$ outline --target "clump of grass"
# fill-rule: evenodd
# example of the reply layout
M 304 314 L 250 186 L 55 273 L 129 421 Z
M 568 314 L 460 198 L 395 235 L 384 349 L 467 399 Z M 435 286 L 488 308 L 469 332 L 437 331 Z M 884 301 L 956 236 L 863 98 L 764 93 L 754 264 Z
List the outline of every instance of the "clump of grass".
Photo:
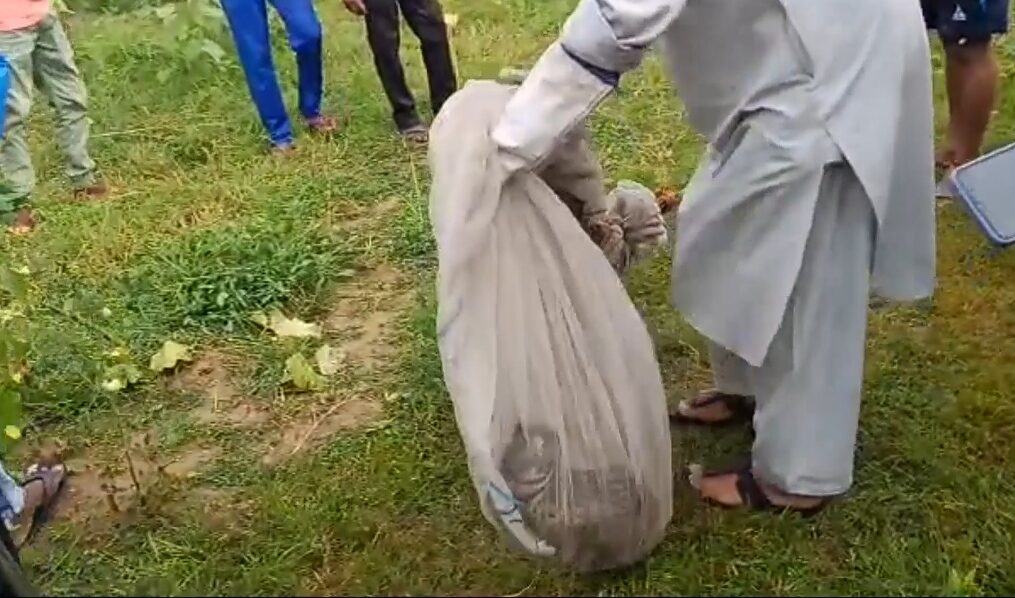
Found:
M 123 276 L 122 283 L 129 309 L 148 322 L 158 321 L 163 328 L 190 328 L 233 331 L 248 320 L 252 312 L 304 302 L 313 302 L 329 284 L 344 277 L 350 258 L 346 249 L 319 226 L 309 226 L 302 223 L 278 222 L 242 225 L 232 224 L 188 235 L 147 256 Z

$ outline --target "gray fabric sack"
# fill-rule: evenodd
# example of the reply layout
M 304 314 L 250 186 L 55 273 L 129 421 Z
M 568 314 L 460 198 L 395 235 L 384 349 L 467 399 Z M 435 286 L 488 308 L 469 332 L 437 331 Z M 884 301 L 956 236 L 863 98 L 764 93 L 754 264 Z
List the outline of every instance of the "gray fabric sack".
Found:
M 488 134 L 514 89 L 491 81 L 473 81 L 446 103 L 431 130 L 430 161 L 433 178 L 430 209 L 438 246 L 438 340 L 445 377 L 483 513 L 513 546 L 584 572 L 626 566 L 644 558 L 661 540 L 672 514 L 671 444 L 665 397 L 651 339 L 614 268 L 562 200 L 538 174 L 526 171 L 507 175 Z M 617 212 L 623 203 L 615 193 L 612 203 Z

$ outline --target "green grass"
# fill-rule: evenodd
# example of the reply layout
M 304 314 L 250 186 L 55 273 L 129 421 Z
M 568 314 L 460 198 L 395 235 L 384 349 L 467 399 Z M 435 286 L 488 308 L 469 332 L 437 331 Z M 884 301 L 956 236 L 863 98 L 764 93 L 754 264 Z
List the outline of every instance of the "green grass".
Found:
M 69 27 L 91 95 L 95 156 L 117 191 L 115 201 L 87 205 L 67 203 L 48 110 L 40 101 L 32 122 L 43 226 L 27 240 L 0 236 L 0 259 L 32 264 L 39 315 L 29 437 L 62 437 L 74 450 L 113 458 L 126 435 L 154 428 L 168 453 L 197 440 L 224 448 L 218 463 L 122 520 L 96 531 L 59 521 L 26 557 L 30 574 L 52 594 L 353 594 L 944 594 L 1015 594 L 1015 407 L 1008 396 L 1015 385 L 1015 253 L 992 252 L 968 219 L 950 204 L 939 211 L 940 290 L 929 306 L 879 309 L 872 315 L 856 486 L 848 498 L 814 521 L 714 511 L 697 503 L 689 489 L 678 483 L 674 518 L 667 539 L 648 562 L 627 572 L 581 577 L 508 554 L 479 512 L 441 374 L 434 336 L 434 248 L 427 215 L 428 180 L 424 153 L 406 149 L 394 136 L 360 23 L 343 14 L 338 3 L 324 3 L 329 108 L 344 119 L 345 131 L 331 142 L 300 135 L 300 154 L 285 162 L 270 160 L 238 67 L 179 70 L 162 85 L 155 78 L 179 58 L 154 40 L 160 26 L 131 15 L 77 14 Z M 401 325 L 395 366 L 379 375 L 361 374 L 333 383 L 333 392 L 389 395 L 384 426 L 339 435 L 273 471 L 259 466 L 261 444 L 277 432 L 278 418 L 259 431 L 197 425 L 185 417 L 195 398 L 172 392 L 152 376 L 128 393 L 111 394 L 98 390 L 104 352 L 123 344 L 142 365 L 166 337 L 242 357 L 240 390 L 281 414 L 300 414 L 313 400 L 283 391 L 282 363 L 291 350 L 245 322 L 247 312 L 276 305 L 311 320 L 327 314 L 331 294 L 358 284 L 365 269 L 384 263 L 396 264 L 411 281 L 412 308 Z M 685 126 L 658 62 L 650 61 L 592 120 L 597 145 L 611 179 L 633 178 L 654 186 L 682 187 L 699 157 L 702 142 Z M 528 64 L 551 38 L 570 3 L 562 0 L 447 1 L 447 10 L 461 16 L 453 43 L 463 78 L 494 77 L 503 66 Z M 702 344 L 668 305 L 669 258 L 662 256 L 638 270 L 630 287 L 655 336 L 665 382 L 673 400 L 708 379 Z M 675 462 L 718 461 L 749 446 L 745 433 L 690 431 L 675 436 Z M 228 489 L 237 505 L 231 526 L 212 525 L 200 510 L 174 508 L 194 487 Z M 990 138 L 993 145 L 1015 138 L 1015 41 L 1003 43 L 1004 90 Z M 412 88 L 426 89 L 415 40 L 405 35 Z M 289 104 L 295 106 L 292 57 L 277 54 Z

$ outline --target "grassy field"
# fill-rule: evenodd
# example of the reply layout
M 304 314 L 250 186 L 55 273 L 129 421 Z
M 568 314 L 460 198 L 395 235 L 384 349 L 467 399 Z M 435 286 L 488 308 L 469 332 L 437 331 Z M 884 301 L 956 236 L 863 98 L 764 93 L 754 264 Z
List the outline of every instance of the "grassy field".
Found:
M 39 100 L 32 131 L 41 185 L 36 199 L 43 223 L 31 238 L 0 237 L 0 260 L 32 266 L 38 320 L 30 428 L 14 461 L 21 464 L 46 443 L 58 446 L 77 470 L 60 518 L 25 555 L 29 572 L 51 594 L 328 594 L 343 593 L 521 595 L 570 594 L 1015 594 L 1015 373 L 1015 253 L 994 252 L 953 204 L 939 208 L 940 289 L 931 306 L 878 309 L 872 317 L 857 483 L 849 498 L 813 521 L 716 511 L 698 504 L 689 488 L 678 484 L 675 515 L 667 540 L 644 565 L 623 573 L 587 577 L 545 568 L 507 552 L 479 513 L 442 379 L 434 335 L 434 248 L 427 217 L 426 153 L 405 147 L 393 133 L 361 27 L 333 1 L 320 6 L 326 29 L 327 107 L 342 118 L 346 131 L 331 141 L 300 136 L 299 154 L 282 162 L 264 156 L 264 141 L 228 41 L 224 68 L 189 62 L 160 41 L 163 24 L 138 14 L 76 14 L 67 21 L 91 95 L 94 154 L 116 191 L 108 202 L 69 204 L 48 108 Z M 592 121 L 598 148 L 610 175 L 679 189 L 701 152 L 701 141 L 680 122 L 681 110 L 655 61 L 650 61 Z M 462 78 L 494 77 L 502 67 L 527 64 L 551 38 L 571 2 L 563 0 L 447 0 L 447 11 L 460 15 L 453 42 Z M 669 257 L 664 255 L 637 271 L 630 288 L 653 331 L 671 401 L 708 380 L 701 342 L 667 304 Z M 123 392 L 105 392 L 99 385 L 115 347 L 127 348 L 140 369 L 167 338 L 193 346 L 194 363 L 169 377 L 151 374 Z M 296 393 L 285 380 L 285 360 L 298 351 L 310 358 L 324 341 L 347 357 L 317 393 Z M 745 432 L 676 434 L 675 462 L 720 460 L 747 447 Z M 324 340 L 280 340 L 249 322 L 250 312 L 273 306 L 323 327 Z M 1004 42 L 1004 97 L 990 137 L 994 144 L 1015 138 L 1015 41 Z M 425 90 L 415 39 L 407 34 L 405 54 L 415 90 Z M 292 58 L 276 35 L 289 106 L 295 106 Z

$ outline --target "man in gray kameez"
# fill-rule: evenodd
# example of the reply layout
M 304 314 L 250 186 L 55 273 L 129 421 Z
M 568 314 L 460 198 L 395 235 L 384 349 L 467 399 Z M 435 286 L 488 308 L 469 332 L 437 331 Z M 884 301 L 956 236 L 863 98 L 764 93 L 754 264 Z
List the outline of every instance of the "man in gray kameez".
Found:
M 583 119 L 615 88 L 621 74 L 636 67 L 650 45 L 657 43 L 692 125 L 708 139 L 708 148 L 679 211 L 673 278 L 673 303 L 711 343 L 716 389 L 679 405 L 677 417 L 699 423 L 715 423 L 752 411 L 756 437 L 750 464 L 728 472 L 705 475 L 698 486 L 704 498 L 729 506 L 816 508 L 850 488 L 862 382 L 869 291 L 894 300 L 929 297 L 934 287 L 935 251 L 931 82 L 928 42 L 918 2 L 902 0 L 581 0 L 558 40 L 545 53 L 511 101 L 493 135 L 508 169 L 536 168 L 568 130 Z

